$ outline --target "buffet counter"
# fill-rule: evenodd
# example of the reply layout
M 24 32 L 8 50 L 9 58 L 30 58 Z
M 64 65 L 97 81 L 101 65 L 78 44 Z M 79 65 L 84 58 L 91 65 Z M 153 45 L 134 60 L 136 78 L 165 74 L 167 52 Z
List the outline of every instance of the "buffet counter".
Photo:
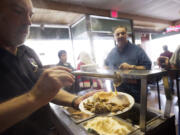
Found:
M 102 78 L 114 79 L 112 80 L 117 84 L 123 82 L 123 80 L 128 79 L 137 79 L 141 80 L 141 102 L 140 104 L 136 104 L 128 111 L 124 113 L 114 116 L 120 120 L 117 121 L 122 121 L 131 127 L 132 131 L 127 134 L 130 135 L 139 135 L 143 134 L 152 135 L 161 135 L 159 134 L 168 135 L 175 135 L 175 116 L 170 114 L 172 101 L 172 96 L 169 88 L 168 79 L 168 75 L 167 71 L 163 70 L 112 70 L 100 70 L 96 72 L 88 72 L 76 71 L 72 73 L 76 76 L 80 75 L 83 76 Z M 77 121 L 72 116 L 64 107 L 60 107 L 53 104 L 51 104 L 51 108 L 52 108 L 59 131 L 65 130 L 67 135 L 87 135 L 91 134 L 85 127 L 86 124 L 94 118 L 99 116 L 100 115 L 95 115 L 88 117 L 82 119 Z M 150 110 L 147 106 L 147 89 L 146 91 L 148 81 L 152 81 L 157 79 L 158 78 L 162 78 L 163 80 L 166 98 L 166 106 L 164 112 L 164 113 L 153 110 Z M 92 133 L 95 134 L 97 133 Z
M 138 126 L 140 122 L 139 119 L 140 111 L 140 106 L 139 104 L 135 104 L 133 108 L 127 112 L 116 116 L 114 116 L 119 118 L 128 124 L 132 126 L 134 130 L 130 133 L 128 135 L 170 135 L 176 135 L 175 128 L 175 116 L 173 115 L 168 118 L 164 118 L 162 113 L 154 110 L 148 109 L 147 112 L 147 118 L 146 116 L 147 121 L 146 128 L 146 132 L 141 131 L 140 127 Z M 89 133 L 83 126 L 84 123 L 89 121 L 94 118 L 98 117 L 97 115 L 83 120 L 79 122 L 78 122 L 72 118 L 70 114 L 69 114 L 65 111 L 64 107 L 58 106 L 54 104 L 51 103 L 50 105 L 53 112 L 53 118 L 56 126 L 58 130 L 61 135 L 97 135 L 95 134 Z

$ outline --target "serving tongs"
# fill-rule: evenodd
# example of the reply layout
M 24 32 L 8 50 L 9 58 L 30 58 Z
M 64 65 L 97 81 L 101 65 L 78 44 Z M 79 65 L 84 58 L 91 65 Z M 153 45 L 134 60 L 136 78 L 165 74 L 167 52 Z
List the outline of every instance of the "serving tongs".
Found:
M 107 72 L 109 73 L 104 72 L 100 73 L 102 72 L 86 72 L 82 71 L 78 70 L 80 71 L 73 71 L 72 74 L 76 76 L 84 76 L 91 77 L 100 78 L 104 78 L 113 79 L 115 87 L 116 86 L 117 87 L 121 84 L 123 80 L 121 76 L 121 73 L 119 72 Z

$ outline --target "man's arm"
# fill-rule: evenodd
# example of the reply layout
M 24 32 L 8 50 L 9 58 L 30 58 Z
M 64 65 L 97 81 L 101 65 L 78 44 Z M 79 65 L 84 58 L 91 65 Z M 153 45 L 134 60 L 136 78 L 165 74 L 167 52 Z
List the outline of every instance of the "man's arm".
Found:
M 86 94 L 82 96 L 80 96 L 74 95 L 63 90 L 60 90 L 53 100 L 51 101 L 54 103 L 58 105 L 68 106 L 73 107 L 77 109 L 78 109 L 78 107 L 81 101 L 87 98 L 97 92 L 98 91 L 93 91 Z
M 52 101 L 54 103 L 59 105 L 68 106 L 72 106 L 72 101 L 75 100 L 73 99 L 77 97 L 77 96 L 67 92 L 63 90 L 60 90 Z
M 127 63 L 122 63 L 119 67 L 119 69 L 126 69 L 137 70 L 141 70 L 146 69 L 145 66 L 141 66 L 131 65 Z
M 35 97 L 30 93 L 26 93 L 26 94 L 20 96 L 12 99 L 6 102 L 0 104 L 0 133 L 7 129 L 8 128 L 12 126 L 18 122 L 22 120 L 31 114 L 42 106 L 44 105 L 40 102 L 36 101 L 37 98 L 33 98 Z
M 62 67 L 53 67 L 55 68 L 50 68 L 44 71 L 39 79 L 32 89 L 27 93 L 0 104 L 0 133 L 4 131 L 8 128 L 12 126 L 25 118 L 30 115 L 41 107 L 45 105 L 54 98 L 59 91 L 62 87 L 70 85 L 74 82 L 74 78 L 72 74 L 70 74 L 70 70 L 66 68 Z
M 139 70 L 145 70 L 147 68 L 144 66 L 140 66 L 132 65 L 132 69 Z

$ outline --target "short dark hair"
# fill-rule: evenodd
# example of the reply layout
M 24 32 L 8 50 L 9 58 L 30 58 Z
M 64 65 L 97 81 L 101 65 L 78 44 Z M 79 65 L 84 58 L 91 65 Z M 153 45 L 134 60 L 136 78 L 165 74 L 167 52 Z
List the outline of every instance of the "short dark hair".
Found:
M 122 25 L 117 25 L 119 26 L 113 27 L 112 32 L 114 33 L 116 29 L 120 28 L 124 28 L 126 31 L 127 33 L 127 27 L 126 27 Z
M 62 55 L 62 54 L 66 54 L 67 52 L 64 50 L 60 50 L 58 53 L 58 55 L 59 59 Z
M 169 46 L 165 45 L 164 44 L 163 49 L 167 50 L 169 48 L 167 47 Z

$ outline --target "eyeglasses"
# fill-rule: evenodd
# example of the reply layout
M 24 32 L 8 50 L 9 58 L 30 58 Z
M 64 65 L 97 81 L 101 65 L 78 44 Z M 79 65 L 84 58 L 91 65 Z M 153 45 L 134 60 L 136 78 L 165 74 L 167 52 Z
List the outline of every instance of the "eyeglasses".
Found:
M 119 36 L 120 34 L 124 36 L 126 33 L 127 32 L 120 32 L 116 33 L 116 36 Z

